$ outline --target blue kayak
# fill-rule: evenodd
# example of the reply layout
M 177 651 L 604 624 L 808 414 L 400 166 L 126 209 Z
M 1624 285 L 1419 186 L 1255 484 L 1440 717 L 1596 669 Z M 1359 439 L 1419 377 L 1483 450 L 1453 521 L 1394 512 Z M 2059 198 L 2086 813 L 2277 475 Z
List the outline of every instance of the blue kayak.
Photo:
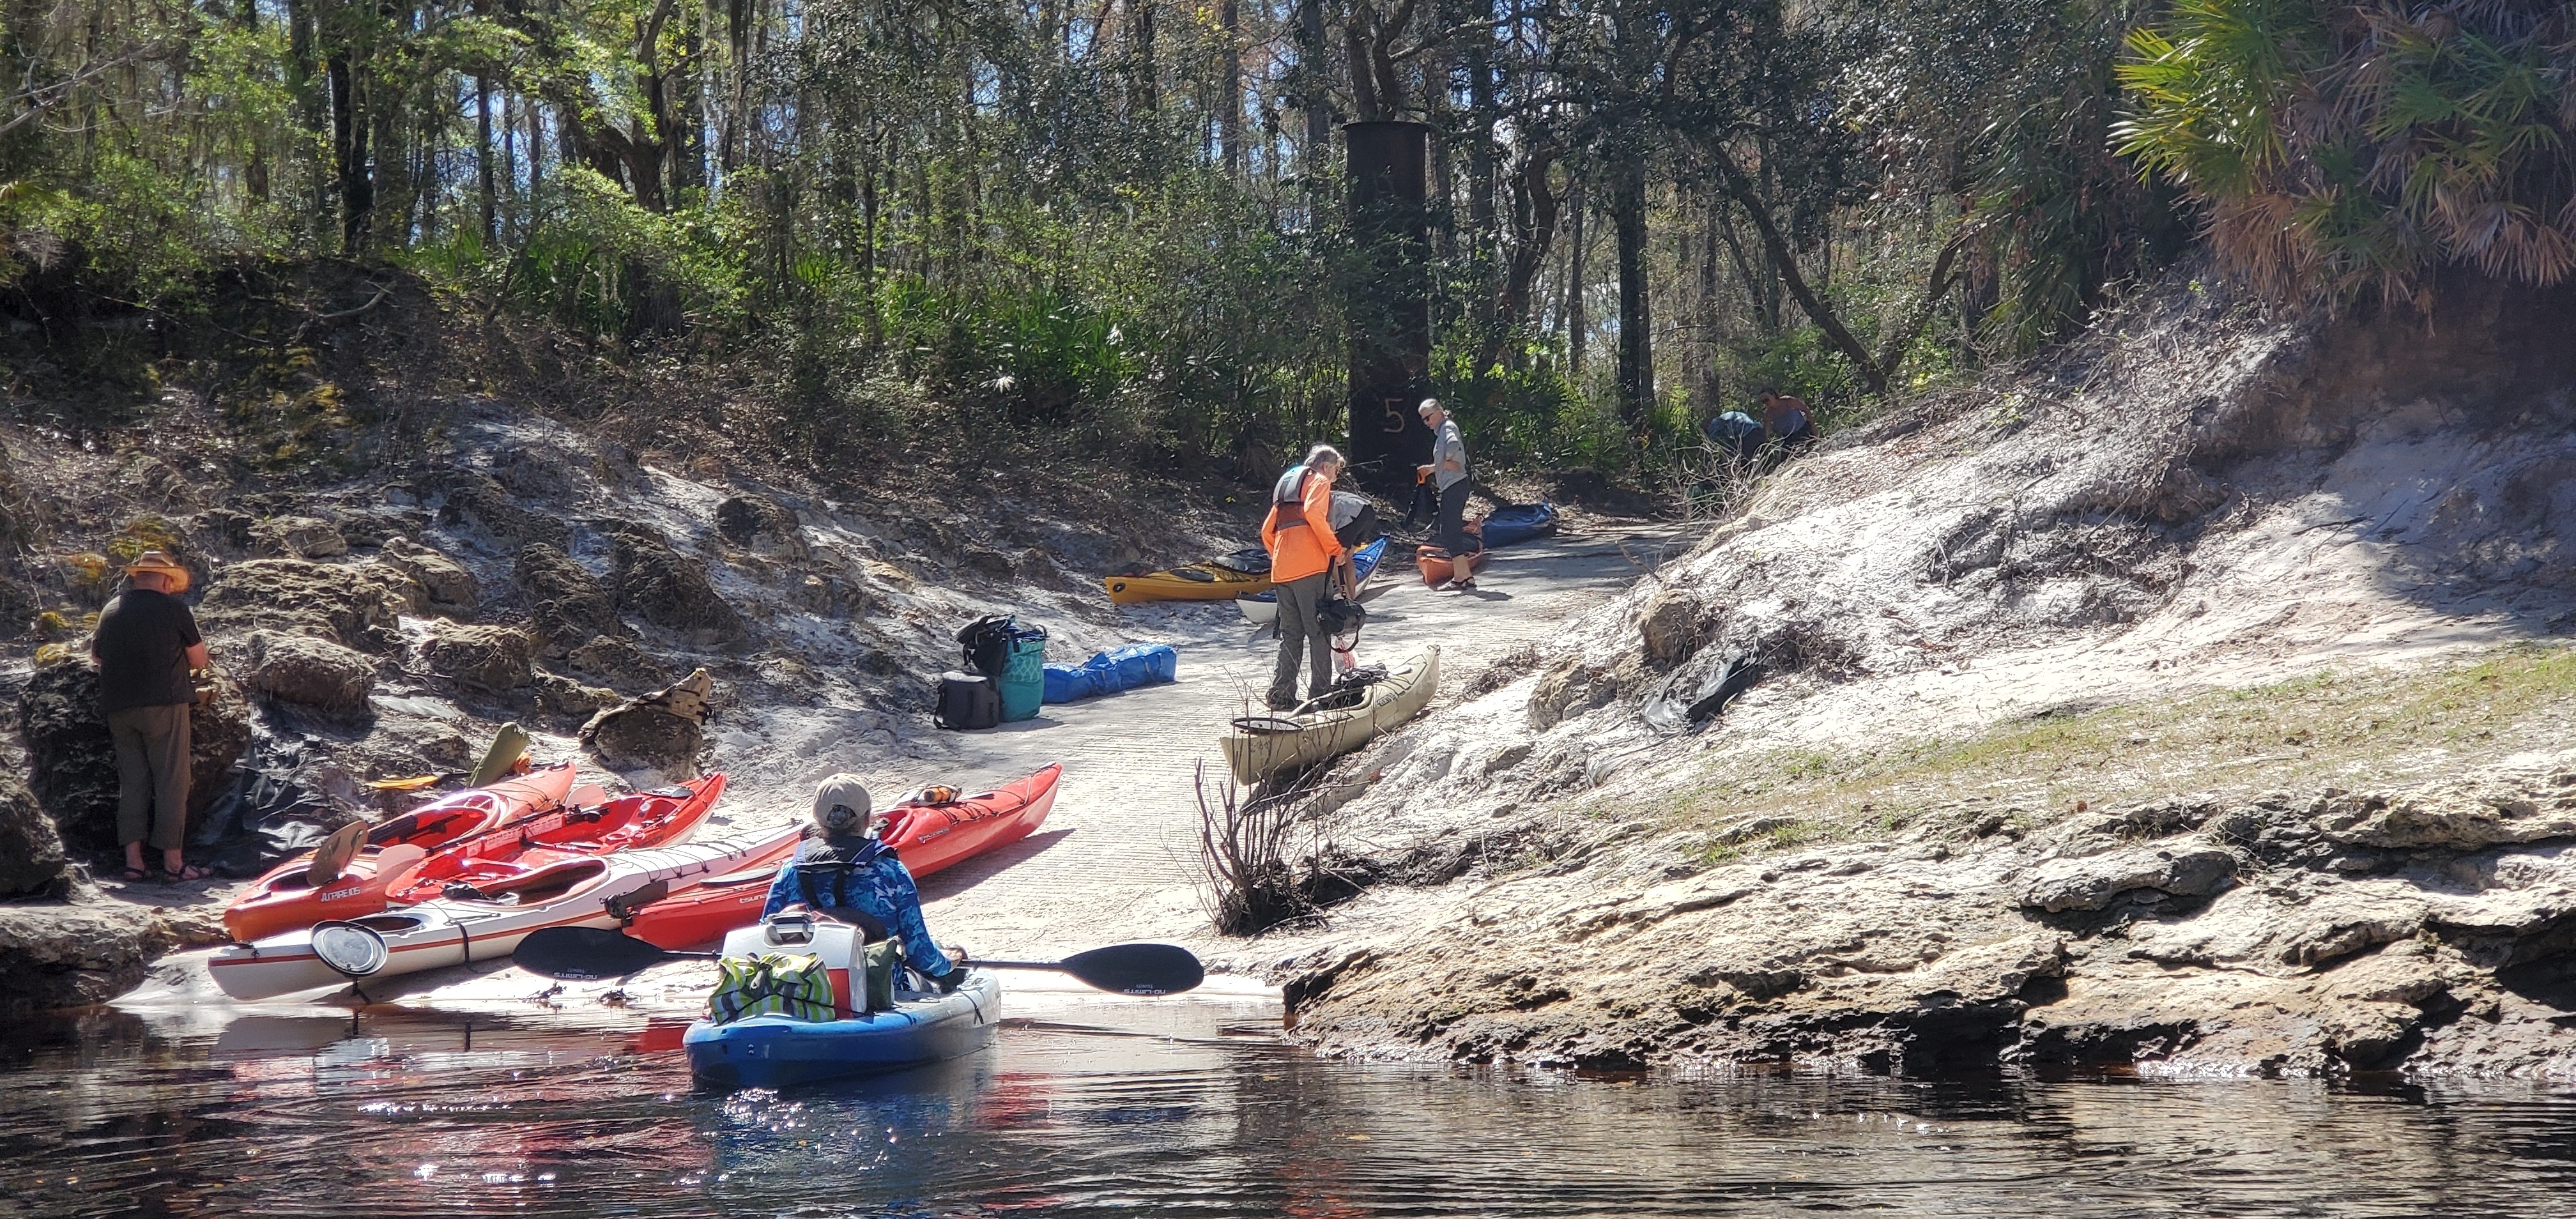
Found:
M 692 1024 L 682 1039 L 694 1077 L 715 1088 L 775 1088 L 850 1076 L 896 1070 L 976 1053 L 993 1043 L 999 1026 L 1001 988 L 989 971 L 973 970 L 957 990 L 947 994 L 898 992 L 895 1009 L 843 1020 L 807 1021 L 776 1015 L 755 1016 L 719 1026 L 704 1018 Z
M 1497 509 L 1483 519 L 1481 531 L 1484 547 L 1491 548 L 1509 546 L 1536 538 L 1554 535 L 1558 526 L 1558 513 L 1551 503 L 1543 500 L 1535 504 L 1509 505 Z

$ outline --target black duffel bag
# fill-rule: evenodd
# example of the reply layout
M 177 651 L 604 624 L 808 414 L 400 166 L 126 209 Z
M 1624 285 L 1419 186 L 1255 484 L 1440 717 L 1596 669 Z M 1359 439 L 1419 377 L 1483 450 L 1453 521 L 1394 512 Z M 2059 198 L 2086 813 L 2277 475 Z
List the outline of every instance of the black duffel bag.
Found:
M 977 730 L 997 727 L 1002 721 L 1002 705 L 998 689 L 990 678 L 979 674 L 951 671 L 941 674 L 934 720 L 938 727 L 956 730 Z

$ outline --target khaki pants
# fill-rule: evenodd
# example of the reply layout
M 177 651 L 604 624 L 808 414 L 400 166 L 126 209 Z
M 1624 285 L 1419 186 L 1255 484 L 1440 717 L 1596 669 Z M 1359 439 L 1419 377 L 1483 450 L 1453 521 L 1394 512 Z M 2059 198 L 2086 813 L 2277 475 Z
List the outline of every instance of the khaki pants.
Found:
M 152 848 L 168 852 L 182 848 L 190 777 L 190 707 L 187 703 L 133 708 L 107 713 L 106 718 L 116 753 L 120 785 L 117 827 L 120 844 L 147 841 Z
M 1330 572 L 1303 577 L 1276 585 L 1280 649 L 1268 698 L 1273 704 L 1297 703 L 1296 690 L 1301 661 L 1310 664 L 1309 699 L 1329 691 L 1333 677 L 1329 638 L 1319 622 L 1318 609 L 1329 587 Z

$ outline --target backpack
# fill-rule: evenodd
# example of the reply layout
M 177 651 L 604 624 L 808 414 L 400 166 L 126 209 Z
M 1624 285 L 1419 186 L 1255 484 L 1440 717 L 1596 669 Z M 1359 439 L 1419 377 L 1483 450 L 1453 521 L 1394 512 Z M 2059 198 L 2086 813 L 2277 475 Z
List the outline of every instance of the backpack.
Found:
M 984 675 L 953 671 L 941 675 L 934 720 L 938 727 L 956 730 L 977 730 L 997 727 L 1002 720 L 1002 706 L 999 692 L 992 680 Z
M 1317 608 L 1317 620 L 1327 638 L 1355 635 L 1366 621 L 1366 610 L 1358 601 L 1329 594 L 1319 601 Z
M 1015 620 L 1012 615 L 989 614 L 980 617 L 959 628 L 955 636 L 962 649 L 962 657 L 968 671 L 994 678 L 1000 677 L 1008 661 L 1010 644 L 1015 628 Z
M 824 1022 L 836 1018 L 835 997 L 827 970 L 817 956 L 770 952 L 751 956 L 730 956 L 719 959 L 719 979 L 709 999 L 709 1020 L 720 1025 L 760 1015 L 778 1015 L 801 1021 Z

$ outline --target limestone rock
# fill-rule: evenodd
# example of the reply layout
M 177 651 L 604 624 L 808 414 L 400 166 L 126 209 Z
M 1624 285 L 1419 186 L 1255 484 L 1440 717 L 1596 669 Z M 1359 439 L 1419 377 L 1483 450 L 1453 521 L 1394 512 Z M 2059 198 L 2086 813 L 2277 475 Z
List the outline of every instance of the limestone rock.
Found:
M 424 654 L 432 671 L 455 678 L 462 686 L 493 693 L 504 693 L 527 686 L 531 682 L 535 647 L 528 634 L 511 627 L 442 624 L 424 646 Z
M 346 539 L 333 523 L 318 517 L 292 515 L 270 517 L 253 522 L 248 531 L 251 548 L 263 554 L 299 559 L 317 559 L 335 557 L 346 554 L 349 548 Z
M 546 656 L 560 656 L 599 635 L 623 635 L 613 596 L 590 571 L 554 545 L 538 543 L 522 547 L 514 565 L 514 578 L 531 602 L 533 630 Z
M 735 610 L 716 593 L 701 562 L 675 551 L 659 537 L 639 527 L 617 532 L 613 545 L 611 582 L 619 607 L 655 625 L 716 640 L 738 637 L 743 626 Z
M 2329 842 L 2384 849 L 2443 849 L 2469 851 L 2493 845 L 2523 843 L 2576 836 L 2576 759 L 2563 755 L 2546 765 L 2496 770 L 2396 793 L 2331 794 L 2314 815 L 2318 826 Z
M 405 602 L 400 590 L 381 570 L 365 566 L 329 565 L 296 559 L 259 559 L 234 564 L 219 571 L 196 613 L 208 640 L 220 647 L 220 635 L 265 629 L 282 634 L 313 635 L 366 651 L 382 651 L 398 641 L 397 622 Z
M 2083 858 L 2058 860 L 2042 866 L 2025 885 L 2021 897 L 2022 904 L 2050 912 L 2103 909 L 2122 893 L 2150 889 L 2178 896 L 2207 896 L 2231 878 L 2237 865 L 2233 853 L 2208 845 L 2174 846 L 2147 845 Z
M 378 560 L 410 576 L 426 596 L 415 609 L 457 618 L 471 618 L 479 604 L 480 592 L 476 578 L 462 563 L 431 548 L 398 535 L 384 540 Z
M 573 678 L 538 669 L 533 674 L 532 680 L 541 713 L 556 721 L 576 729 L 597 713 L 616 706 L 623 701 L 615 691 L 604 687 L 586 685 Z
M 0 773 L 0 900 L 56 892 L 68 882 L 64 848 L 55 822 L 37 804 L 32 794 L 13 776 Z
M 275 700 L 326 711 L 351 712 L 364 708 L 376 678 L 374 663 L 362 653 L 323 639 L 300 635 L 284 635 L 261 631 L 251 636 L 251 668 L 245 682 L 250 688 Z
M 614 687 L 626 689 L 656 689 L 670 680 L 667 668 L 629 640 L 613 636 L 600 636 L 570 651 L 566 659 L 575 672 L 597 678 Z
M 1646 656 L 1658 665 L 1666 667 L 1677 665 L 1688 658 L 1698 645 L 1697 632 L 1699 605 L 1694 597 L 1678 589 L 1665 589 L 1654 596 L 1642 610 L 1639 624 Z
M 114 905 L 0 905 L 0 1016 L 22 1017 L 33 1012 L 103 1003 L 141 983 L 150 960 L 173 945 L 167 926 L 142 907 Z
M 29 756 L 32 790 L 41 808 L 53 818 L 67 846 L 104 851 L 117 848 L 115 825 L 118 785 L 112 742 L 99 711 L 96 669 L 85 662 L 64 662 L 37 667 L 20 694 L 19 717 Z M 222 792 L 228 777 L 248 746 L 251 734 L 249 708 L 240 686 L 218 678 L 211 701 L 192 710 L 192 760 L 189 814 L 193 824 Z
M 690 779 L 698 774 L 697 758 L 704 745 L 704 724 L 713 687 L 712 677 L 702 668 L 681 681 L 656 693 L 627 701 L 595 715 L 580 731 L 581 744 L 606 768 L 622 771 L 651 770 L 668 780 Z
M 508 491 L 489 477 L 468 471 L 447 471 L 430 481 L 438 496 L 440 521 L 478 532 L 504 547 L 543 544 L 560 551 L 569 544 L 570 530 L 558 515 L 530 511 L 515 504 Z
M 718 533 L 730 544 L 746 552 L 765 557 L 790 560 L 803 558 L 809 553 L 794 511 L 766 497 L 754 495 L 735 495 L 719 503 L 714 514 Z

